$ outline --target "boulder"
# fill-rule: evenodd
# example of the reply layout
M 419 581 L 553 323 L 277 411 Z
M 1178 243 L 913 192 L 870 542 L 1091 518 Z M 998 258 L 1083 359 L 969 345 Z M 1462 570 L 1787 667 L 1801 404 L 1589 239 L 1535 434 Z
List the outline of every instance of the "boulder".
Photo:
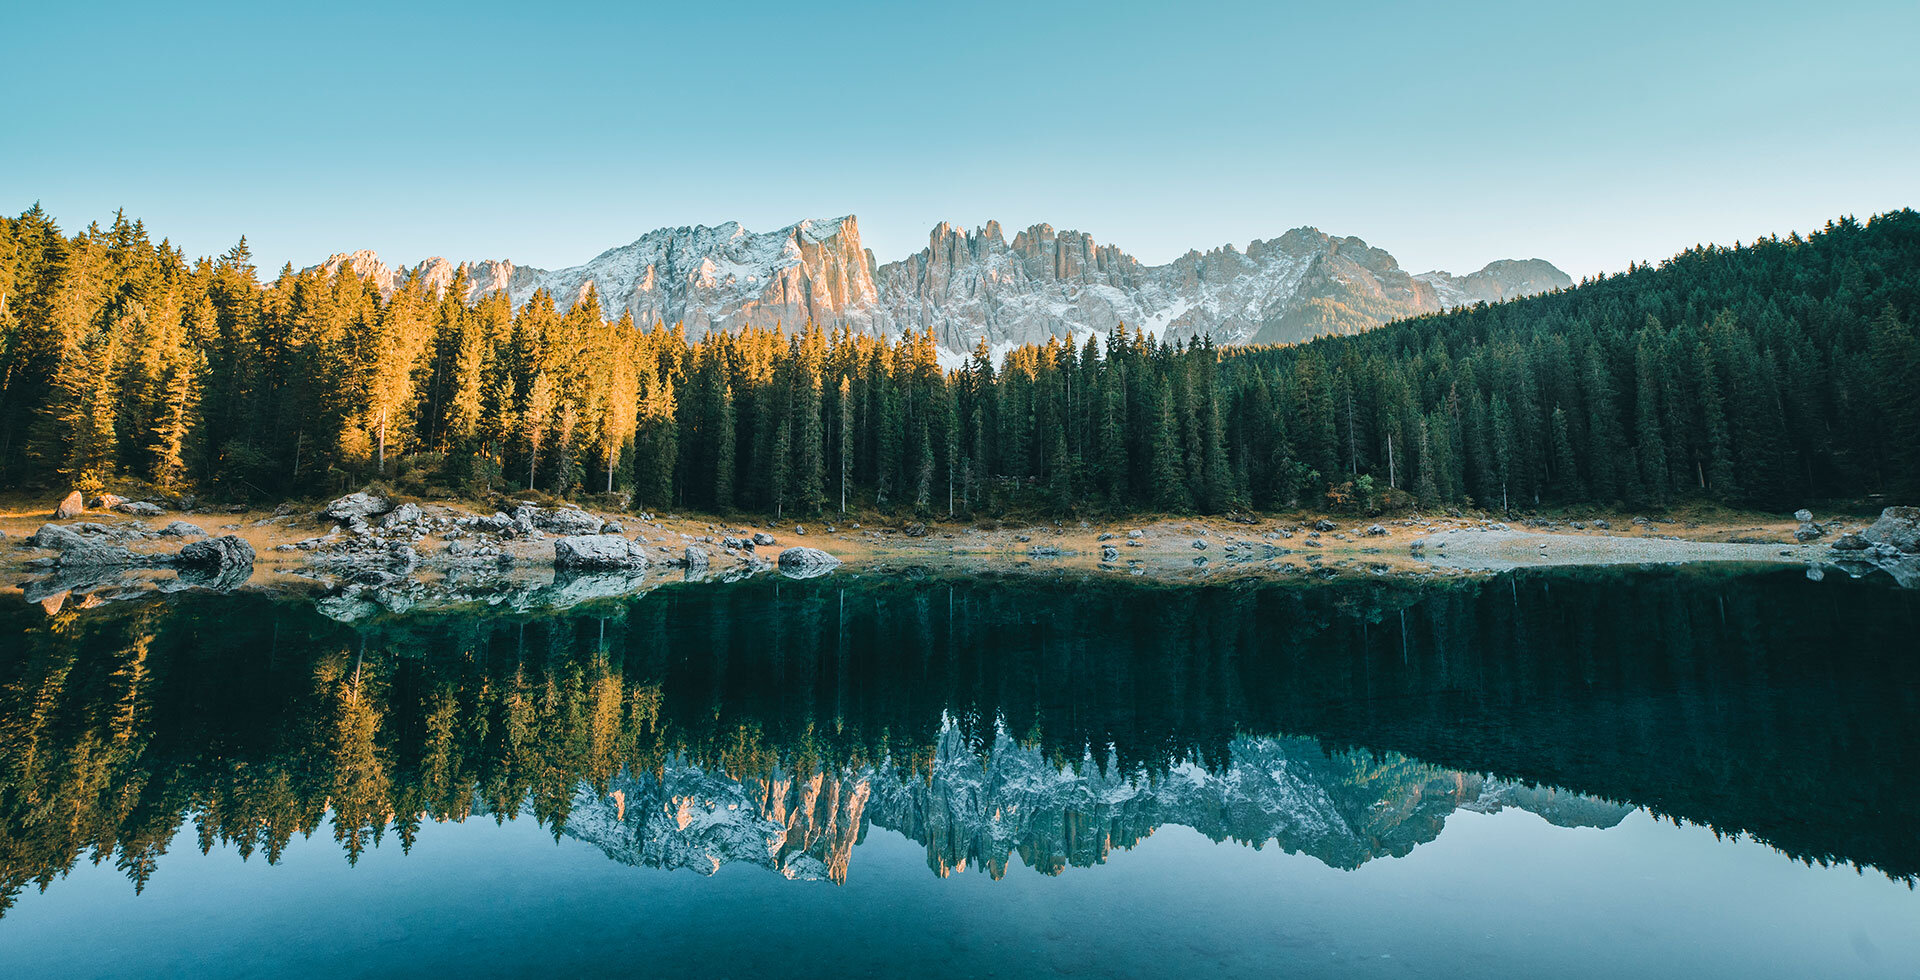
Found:
M 1197 550 L 1205 550 L 1208 546 L 1207 542 L 1201 539 L 1194 539 L 1191 543 L 1191 547 Z
M 373 491 L 360 491 L 334 500 L 324 510 L 325 515 L 339 522 L 364 521 L 369 518 L 385 514 L 394 509 L 394 502 L 383 494 Z
M 603 533 L 605 524 L 603 520 L 578 508 L 564 507 L 531 514 L 531 523 L 538 529 L 552 533 L 570 536 L 595 536 Z
M 1324 518 L 1314 522 L 1311 527 L 1318 532 L 1330 532 L 1337 529 L 1337 524 L 1329 519 Z
M 87 543 L 77 531 L 62 525 L 48 523 L 43 525 L 22 543 L 28 547 L 60 551 L 72 546 L 83 545 Z
M 411 503 L 403 503 L 394 508 L 381 522 L 381 528 L 386 529 L 394 529 L 418 521 L 423 515 L 418 505 Z
M 1809 523 L 1813 521 L 1813 515 L 1811 511 L 1803 508 L 1794 513 L 1795 520 L 1803 524 Z
M 143 517 L 156 517 L 164 514 L 164 509 L 158 505 L 147 501 L 126 501 L 115 506 L 114 510 L 126 514 Z
M 1118 560 L 1120 554 L 1117 548 L 1109 544 L 1110 545 L 1103 545 L 1101 551 L 1101 560 L 1104 562 L 1113 562 Z
M 781 552 L 778 557 L 778 567 L 781 573 L 791 578 L 809 578 L 828 573 L 841 564 L 840 560 L 832 555 L 819 549 L 803 547 L 791 547 Z
M 1866 551 L 1871 545 L 1860 534 L 1848 532 L 1842 535 L 1831 545 L 1832 549 L 1838 551 Z
M 56 507 L 52 515 L 54 519 L 65 520 L 77 517 L 85 511 L 85 502 L 82 494 L 76 490 L 67 495 Z
M 699 547 L 690 545 L 685 550 L 683 558 L 686 568 L 690 571 L 699 571 L 707 569 L 710 563 L 710 557 L 707 551 Z
M 1132 529 L 1127 532 L 1127 538 L 1130 540 L 1140 540 L 1143 536 L 1143 532 L 1137 529 Z
M 105 510 L 112 510 L 127 502 L 127 498 L 114 494 L 104 493 L 95 497 L 88 505 L 94 509 Z
M 209 540 L 190 542 L 175 556 L 173 563 L 178 567 L 220 571 L 242 568 L 251 568 L 255 559 L 255 550 L 244 540 L 232 534 Z
M 1879 519 L 1872 525 L 1860 532 L 1860 537 L 1871 545 L 1887 545 L 1901 552 L 1920 555 L 1920 507 L 1897 506 L 1884 509 Z
M 1799 542 L 1807 542 L 1818 538 L 1824 535 L 1825 529 L 1815 522 L 1803 522 L 1793 533 L 1794 539 Z
M 751 538 L 752 544 L 756 546 L 771 546 L 776 544 L 776 540 L 770 535 L 763 532 L 755 532 Z
M 906 537 L 925 537 L 928 533 L 926 526 L 922 523 L 915 522 L 907 524 L 901 531 Z
M 594 534 L 563 537 L 554 542 L 556 568 L 574 570 L 612 570 L 645 568 L 648 560 L 641 545 L 617 535 Z

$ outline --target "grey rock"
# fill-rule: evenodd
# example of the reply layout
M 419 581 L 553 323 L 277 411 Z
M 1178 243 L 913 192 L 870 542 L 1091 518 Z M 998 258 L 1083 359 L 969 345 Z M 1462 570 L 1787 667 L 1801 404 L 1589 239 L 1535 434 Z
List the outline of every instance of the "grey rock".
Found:
M 556 568 L 583 570 L 612 570 L 645 568 L 648 560 L 641 545 L 616 535 L 578 535 L 560 538 L 554 542 Z
M 395 507 L 393 501 L 384 495 L 371 491 L 361 491 L 335 499 L 322 511 L 329 517 L 342 523 L 353 523 L 356 519 L 362 521 L 388 513 Z
M 148 501 L 128 501 L 116 505 L 113 509 L 121 513 L 142 517 L 155 517 L 160 516 L 164 513 L 164 509 L 158 505 Z
M 1896 506 L 1884 509 L 1879 519 L 1872 525 L 1860 532 L 1860 537 L 1869 543 L 1877 545 L 1883 544 L 1905 553 L 1920 554 L 1920 507 Z
M 381 522 L 381 528 L 392 530 L 419 521 L 423 515 L 419 506 L 410 502 L 397 505 Z
M 819 549 L 803 547 L 790 547 L 781 552 L 778 557 L 778 567 L 781 573 L 791 578 L 809 578 L 827 574 L 840 565 L 841 561 L 833 555 Z
M 1865 551 L 1870 547 L 1870 543 L 1858 533 L 1849 532 L 1842 535 L 1832 543 L 1831 548 L 1837 551 Z
M 208 532 L 196 525 L 183 521 L 176 520 L 163 527 L 158 533 L 163 537 L 186 538 L 198 538 L 208 536 Z
M 1314 522 L 1312 525 L 1313 530 L 1324 533 L 1335 531 L 1339 525 L 1329 519 L 1324 518 Z
M 251 568 L 255 560 L 255 551 L 249 543 L 233 534 L 208 540 L 191 542 L 184 546 L 172 561 L 178 567 L 221 571 L 240 568 Z
M 1825 529 L 1818 524 L 1810 522 L 1804 522 L 1793 533 L 1794 539 L 1799 542 L 1804 542 L 1816 539 L 1824 535 Z
M 685 550 L 683 558 L 686 568 L 691 571 L 709 568 L 710 560 L 710 555 L 705 549 L 690 545 Z
M 1101 551 L 1101 558 L 1103 562 L 1113 562 L 1118 560 L 1120 554 L 1117 548 L 1111 545 L 1103 545 Z
M 542 531 L 569 536 L 587 536 L 603 534 L 605 522 L 598 517 L 577 508 L 565 507 L 537 513 L 531 517 L 533 525 Z
M 1813 521 L 1813 515 L 1811 511 L 1807 509 L 1800 509 L 1794 513 L 1794 518 L 1803 524 L 1808 523 Z
M 752 544 L 756 546 L 771 546 L 777 544 L 776 540 L 770 535 L 763 532 L 755 532 L 751 538 Z
M 1205 550 L 1208 546 L 1206 541 L 1201 539 L 1194 539 L 1191 543 L 1191 547 L 1197 550 Z
M 1368 527 L 1365 532 L 1369 536 L 1383 536 L 1388 533 L 1387 529 L 1378 524 L 1373 524 Z

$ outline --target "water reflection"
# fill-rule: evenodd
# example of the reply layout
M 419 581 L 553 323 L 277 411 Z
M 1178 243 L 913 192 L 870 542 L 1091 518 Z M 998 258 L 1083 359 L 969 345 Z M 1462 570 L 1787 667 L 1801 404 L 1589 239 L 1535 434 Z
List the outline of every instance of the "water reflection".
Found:
M 1170 823 L 1218 840 L 1283 847 L 1347 869 L 1433 841 L 1453 811 L 1522 807 L 1563 826 L 1611 826 L 1633 807 L 1761 840 L 1796 860 L 1857 863 L 1909 881 L 1920 867 L 1914 834 L 1920 666 L 1912 656 L 1920 596 L 1860 582 L 1667 570 L 1654 572 L 1534 575 L 1486 581 L 1171 588 L 1109 582 L 817 580 L 678 587 L 548 614 L 494 609 L 375 617 L 347 627 L 294 600 L 184 595 L 45 616 L 37 606 L 0 609 L 0 775 L 0 908 L 87 860 L 112 862 L 140 888 L 182 841 L 276 859 L 295 835 L 330 834 L 350 861 L 383 842 L 409 848 L 432 821 L 530 818 L 638 866 L 704 869 L 748 861 L 796 878 L 847 879 L 853 844 L 876 825 L 923 844 L 932 871 L 1087 868 Z

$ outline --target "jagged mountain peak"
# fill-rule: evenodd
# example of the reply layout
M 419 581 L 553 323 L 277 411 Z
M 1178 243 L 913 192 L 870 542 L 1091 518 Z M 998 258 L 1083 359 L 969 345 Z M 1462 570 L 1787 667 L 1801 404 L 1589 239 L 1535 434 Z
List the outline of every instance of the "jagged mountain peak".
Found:
M 1295 227 L 1274 238 L 1188 251 L 1167 264 L 1152 266 L 1086 232 L 1036 222 L 1008 237 L 995 219 L 970 230 L 945 220 L 930 228 L 926 247 L 897 261 L 881 263 L 862 244 L 856 215 L 802 220 L 768 232 L 753 232 L 737 221 L 657 229 L 573 267 L 549 271 L 501 261 L 455 264 L 435 257 L 408 270 L 388 266 L 369 250 L 331 256 L 324 268 L 350 267 L 390 292 L 411 272 L 435 289 L 447 288 L 457 268 L 467 269 L 469 298 L 504 291 L 517 306 L 543 288 L 563 307 L 595 288 L 608 315 L 631 313 L 638 324 L 682 323 L 693 338 L 712 330 L 815 324 L 890 335 L 931 330 L 941 348 L 957 361 L 984 339 L 996 352 L 1054 337 L 1079 343 L 1123 325 L 1173 339 L 1211 338 L 1218 343 L 1296 342 L 1327 333 L 1351 333 L 1396 318 L 1571 286 L 1571 279 L 1542 259 L 1500 260 L 1464 277 L 1438 271 L 1410 276 L 1390 253 L 1356 237 L 1338 237 L 1311 226 Z

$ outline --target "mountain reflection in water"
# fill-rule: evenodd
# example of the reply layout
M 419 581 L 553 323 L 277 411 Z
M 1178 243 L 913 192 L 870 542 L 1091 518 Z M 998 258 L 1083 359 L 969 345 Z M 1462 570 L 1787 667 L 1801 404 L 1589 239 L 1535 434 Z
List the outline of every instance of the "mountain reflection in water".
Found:
M 1562 826 L 1612 827 L 1634 808 L 1763 841 L 1795 860 L 1854 863 L 1909 882 L 1920 868 L 1916 839 L 1920 594 L 1837 578 L 1814 584 L 1795 574 L 1661 570 L 1520 575 L 1491 580 L 1172 587 L 1098 580 L 816 580 L 680 586 L 546 614 L 486 609 L 422 612 L 342 625 L 291 599 L 181 595 L 47 616 L 19 602 L 0 610 L 0 824 L 0 910 L 87 860 L 108 860 L 142 887 L 180 836 L 276 860 L 293 836 L 328 831 L 351 862 L 377 843 L 409 848 L 433 821 L 528 818 L 634 865 L 704 870 L 743 861 L 795 878 L 847 879 L 853 845 L 874 825 L 919 841 L 934 872 L 1007 873 L 1013 860 L 1048 873 L 1099 864 L 1166 824 L 1186 825 L 1215 840 L 1277 846 L 1347 869 L 1433 841 L 1453 811 L 1521 807 Z

